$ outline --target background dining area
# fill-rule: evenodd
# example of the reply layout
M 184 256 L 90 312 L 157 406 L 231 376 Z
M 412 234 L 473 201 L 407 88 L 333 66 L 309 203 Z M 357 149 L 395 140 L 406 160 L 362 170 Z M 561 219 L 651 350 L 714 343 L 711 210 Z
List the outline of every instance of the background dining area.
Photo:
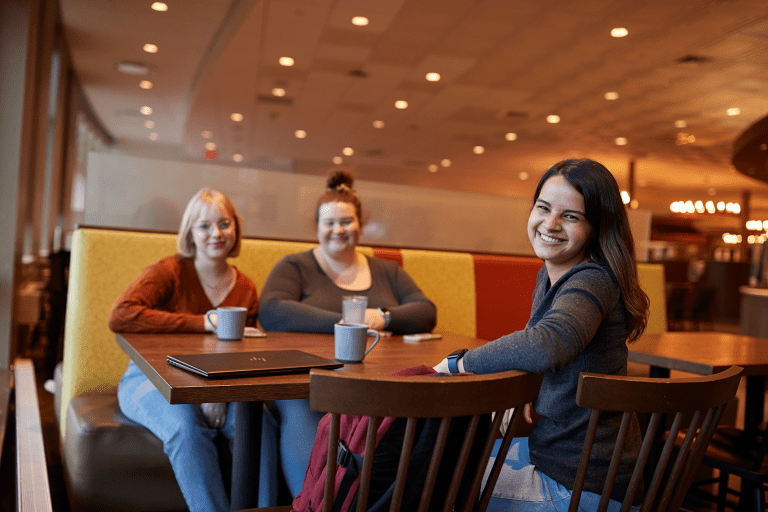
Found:
M 764 247 L 768 233 L 768 8 L 762 0 L 668 2 L 590 1 L 416 0 L 376 1 L 222 0 L 207 2 L 119 2 L 115 5 L 83 0 L 7 0 L 0 5 L 0 139 L 3 149 L 0 218 L 9 237 L 0 254 L 0 480 L 33 484 L 52 510 L 102 510 L 184 510 L 184 503 L 158 440 L 120 415 L 115 389 L 129 361 L 150 361 L 133 340 L 116 336 L 106 325 L 110 305 L 143 268 L 171 253 L 187 200 L 203 186 L 226 193 L 241 216 L 244 253 L 232 262 L 262 290 L 271 269 L 283 256 L 317 246 L 316 199 L 330 172 L 341 169 L 352 174 L 363 205 L 359 251 L 403 268 L 436 306 L 438 339 L 422 342 L 418 353 L 399 336 L 384 338 L 363 364 L 381 374 L 407 366 L 436 364 L 455 349 L 476 347 L 526 326 L 541 263 L 525 230 L 537 182 L 552 164 L 566 158 L 590 158 L 605 164 L 618 183 L 634 237 L 640 284 L 651 299 L 647 332 L 629 348 L 629 376 L 709 378 L 738 365 L 741 384 L 719 423 L 738 430 L 715 432 L 712 444 L 754 465 L 762 455 L 745 453 L 744 444 L 760 446 L 768 368 Z M 270 381 L 265 392 L 240 389 L 244 401 L 261 402 L 282 394 L 309 399 L 309 374 L 293 387 Z M 752 480 L 762 490 L 762 471 L 719 465 L 704 457 L 709 476 L 730 475 L 731 488 Z M 694 510 L 715 510 L 719 501 L 734 510 L 742 496 L 732 494 L 685 501 Z M 2 487 L 0 509 L 16 510 L 29 487 Z M 34 455 L 17 460 L 19 439 L 30 439 Z M 174 383 L 179 371 L 160 364 L 159 379 Z M 206 335 L 200 347 L 228 347 Z M 378 352 L 387 344 L 395 358 L 388 364 Z M 704 486 L 716 495 L 726 481 Z

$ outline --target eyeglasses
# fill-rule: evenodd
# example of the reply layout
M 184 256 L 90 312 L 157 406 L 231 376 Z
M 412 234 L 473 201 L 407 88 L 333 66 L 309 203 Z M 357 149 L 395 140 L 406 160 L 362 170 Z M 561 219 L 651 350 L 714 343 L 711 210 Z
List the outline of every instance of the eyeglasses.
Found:
M 221 219 L 218 223 L 214 224 L 218 227 L 219 231 L 225 231 L 229 229 L 233 225 L 233 221 L 229 219 Z M 214 223 L 207 221 L 203 221 L 196 226 L 196 229 L 207 232 L 213 230 Z

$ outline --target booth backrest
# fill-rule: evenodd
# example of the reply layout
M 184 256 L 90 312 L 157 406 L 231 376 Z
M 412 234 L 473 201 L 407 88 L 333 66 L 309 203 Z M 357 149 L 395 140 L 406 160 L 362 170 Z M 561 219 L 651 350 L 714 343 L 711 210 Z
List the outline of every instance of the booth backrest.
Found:
M 163 257 L 176 252 L 175 235 L 96 228 L 80 228 L 73 233 L 65 333 L 60 413 L 62 435 L 64 435 L 67 406 L 71 398 L 86 392 L 115 389 L 128 363 L 128 358 L 118 346 L 106 323 L 109 310 L 120 293 L 135 279 L 142 269 Z M 365 254 L 397 261 L 434 302 L 438 310 L 436 331 L 456 333 L 491 340 L 525 326 L 530 315 L 532 293 L 541 261 L 534 257 L 478 254 L 424 250 L 358 247 Z M 277 261 L 286 255 L 306 250 L 317 244 L 309 243 L 255 239 L 244 239 L 240 255 L 231 262 L 252 279 L 260 291 L 270 271 Z M 640 264 L 641 284 L 651 298 L 651 315 L 648 332 L 663 332 L 666 326 L 666 308 L 664 302 L 664 274 L 662 265 Z

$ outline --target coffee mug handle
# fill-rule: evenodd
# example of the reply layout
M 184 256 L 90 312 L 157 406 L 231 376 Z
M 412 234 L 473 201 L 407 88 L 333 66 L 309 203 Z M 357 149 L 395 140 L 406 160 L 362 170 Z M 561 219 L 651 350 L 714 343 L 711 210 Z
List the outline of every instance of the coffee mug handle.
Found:
M 366 350 L 363 357 L 365 357 L 374 347 L 379 341 L 380 337 L 380 333 L 378 331 L 374 330 L 368 330 L 367 332 L 367 336 L 374 335 L 375 337 L 374 343 Z
M 217 329 L 217 322 L 213 322 L 210 317 L 211 314 L 217 314 L 217 310 L 209 310 L 205 315 L 206 318 L 214 328 L 214 333 L 218 334 Z

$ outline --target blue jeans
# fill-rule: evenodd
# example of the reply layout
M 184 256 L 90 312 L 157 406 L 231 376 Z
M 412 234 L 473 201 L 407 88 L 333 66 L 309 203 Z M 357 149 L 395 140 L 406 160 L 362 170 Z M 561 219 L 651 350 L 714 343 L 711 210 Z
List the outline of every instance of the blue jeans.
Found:
M 164 451 L 168 456 L 181 491 L 191 512 L 228 512 L 230 507 L 218 462 L 218 454 L 213 440 L 218 431 L 207 427 L 199 405 L 195 404 L 181 404 L 171 405 L 167 401 L 134 363 L 130 363 L 118 386 L 118 397 L 121 410 L 128 418 L 146 427 L 163 442 Z M 225 423 L 219 430 L 228 440 L 232 450 L 235 422 L 235 409 L 230 402 Z
M 324 413 L 310 410 L 308 399 L 268 401 L 267 409 L 264 413 L 262 425 L 262 439 L 260 479 L 259 507 L 276 506 L 278 473 L 281 469 L 292 496 L 295 497 L 302 489 L 304 478 L 317 431 L 317 425 Z
M 570 503 L 571 491 L 537 470 L 529 459 L 528 438 L 515 438 L 512 442 L 486 512 L 567 512 Z M 600 500 L 600 495 L 588 492 L 582 492 L 578 511 L 587 512 L 596 511 Z M 497 440 L 484 477 L 483 487 L 487 478 L 500 446 L 501 440 Z M 610 500 L 607 512 L 619 512 L 621 504 L 614 500 Z M 632 511 L 637 511 L 639 507 L 632 507 Z

